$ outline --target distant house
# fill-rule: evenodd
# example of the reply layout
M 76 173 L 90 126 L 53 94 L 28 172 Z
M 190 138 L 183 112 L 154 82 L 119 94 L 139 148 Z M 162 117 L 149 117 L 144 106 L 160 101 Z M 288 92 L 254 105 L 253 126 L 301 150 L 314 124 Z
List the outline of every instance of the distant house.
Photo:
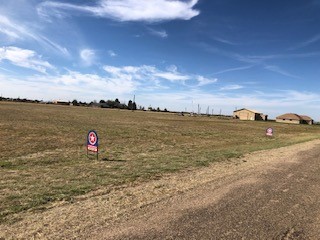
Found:
M 302 119 L 302 123 L 309 124 L 309 125 L 313 125 L 313 119 L 308 116 L 304 115 L 300 115 L 300 116 Z
M 299 124 L 307 124 L 312 125 L 313 123 L 313 119 L 308 116 L 295 114 L 296 113 L 288 113 L 281 115 L 277 117 L 276 118 L 276 122 L 284 123 Z
M 263 113 L 257 111 L 244 108 L 241 109 L 237 110 L 236 109 L 233 113 L 233 118 L 243 120 L 258 120 L 267 121 L 267 119 L 268 115 L 264 115 Z
M 72 105 L 72 103 L 70 104 L 70 102 L 63 101 L 59 100 L 55 100 L 54 99 L 53 104 L 61 105 Z

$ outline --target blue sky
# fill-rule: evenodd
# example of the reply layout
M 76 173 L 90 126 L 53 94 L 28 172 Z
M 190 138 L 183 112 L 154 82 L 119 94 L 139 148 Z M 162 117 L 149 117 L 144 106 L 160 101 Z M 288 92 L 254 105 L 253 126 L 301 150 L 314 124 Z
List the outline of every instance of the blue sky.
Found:
M 228 114 L 237 108 L 251 108 L 267 114 L 272 118 L 283 113 L 290 112 L 309 115 L 319 122 L 320 98 L 320 0 L 260 0 L 87 0 L 44 1 L 38 0 L 16 0 L 0 2 L 0 93 L 6 97 L 15 97 L 45 100 L 74 100 L 87 101 L 118 98 L 126 104 L 135 94 L 137 105 L 157 107 L 180 111 L 197 111 L 198 103 L 204 113 L 210 107 L 210 112 Z

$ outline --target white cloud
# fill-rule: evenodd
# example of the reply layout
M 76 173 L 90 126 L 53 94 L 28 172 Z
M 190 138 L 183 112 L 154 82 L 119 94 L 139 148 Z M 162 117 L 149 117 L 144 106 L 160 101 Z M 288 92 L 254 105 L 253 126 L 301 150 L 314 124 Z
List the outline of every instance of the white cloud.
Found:
M 80 56 L 85 66 L 90 66 L 94 64 L 96 59 L 96 55 L 94 50 L 90 49 L 84 49 L 80 51 Z
M 119 67 L 121 68 L 110 66 L 104 66 L 104 70 L 109 73 L 114 75 L 120 78 L 124 77 L 129 78 L 141 80 L 145 79 L 146 80 L 150 80 L 155 81 L 156 79 L 159 83 L 159 80 L 164 80 L 174 82 L 182 82 L 196 78 L 194 77 L 195 76 L 182 74 L 177 71 L 176 67 L 174 68 L 170 65 L 171 70 L 164 71 L 160 70 L 153 66 L 144 65 L 139 67 L 129 66 Z
M 215 83 L 219 80 L 215 78 L 216 79 L 211 79 L 203 77 L 204 76 L 197 76 L 197 79 L 199 83 L 198 82 L 198 86 L 204 86 L 210 84 L 211 84 Z
M 46 18 L 52 15 L 56 17 L 63 17 L 66 13 L 63 11 L 76 12 L 74 11 L 86 13 L 98 17 L 107 18 L 122 22 L 127 21 L 138 21 L 151 22 L 168 21 L 176 19 L 188 20 L 200 14 L 200 12 L 192 8 L 198 3 L 198 0 L 181 1 L 181 0 L 129 0 L 102 0 L 98 1 L 97 0 L 95 5 L 80 5 L 51 1 L 46 1 L 38 5 L 38 14 Z
M 147 87 L 154 86 L 156 81 L 154 74 L 157 70 L 155 67 L 151 66 L 144 65 L 136 67 L 137 66 L 130 66 L 116 67 L 107 65 L 103 67 L 103 68 L 109 76 L 107 77 L 114 79 L 125 79 L 129 81 L 133 81 L 140 84 L 143 84 L 144 87 Z
M 77 72 L 71 71 L 66 74 L 61 75 L 54 77 L 54 76 L 49 79 L 57 85 L 60 85 L 72 87 L 73 91 L 78 91 L 84 87 L 88 89 L 94 90 L 99 92 L 102 91 L 106 92 L 110 91 L 114 93 L 119 94 L 129 93 L 135 90 L 139 84 L 135 82 L 131 79 L 125 78 L 117 79 L 119 78 L 114 78 L 107 76 L 100 76 L 96 74 L 84 74 Z
M 184 82 L 193 78 L 193 76 L 189 75 L 184 75 L 186 74 L 179 73 L 177 67 L 174 65 L 170 65 L 172 66 L 167 67 L 167 71 L 158 71 L 154 73 L 154 76 L 159 77 L 163 79 L 168 80 L 172 82 L 176 81 L 180 81 Z
M 220 90 L 225 91 L 232 90 L 236 90 L 244 88 L 243 87 L 243 86 L 235 84 L 236 85 L 227 85 L 223 87 L 220 88 Z
M 49 100 L 60 99 L 65 101 L 76 99 L 89 102 L 95 99 L 110 99 L 118 98 L 123 99 L 123 98 L 137 89 L 138 84 L 128 79 L 115 79 L 94 74 L 86 74 L 70 71 L 69 72 L 55 76 L 38 76 L 40 75 L 16 78 L 0 75 L 0 88 L 3 96 L 14 97 L 19 96 L 25 98 Z
M 116 75 L 116 74 L 120 73 L 121 69 L 117 67 L 111 66 L 106 65 L 106 66 L 103 67 L 104 70 L 109 73 L 112 74 Z
M 178 71 L 177 67 L 175 65 L 171 65 L 166 68 L 166 70 L 161 70 L 153 66 L 146 65 L 138 66 L 130 66 L 116 67 L 107 65 L 103 67 L 106 72 L 115 78 L 123 79 L 133 79 L 137 81 L 145 82 L 149 82 L 148 88 L 152 82 L 154 88 L 155 87 L 164 88 L 168 81 L 174 84 L 181 84 L 188 88 L 185 84 L 186 81 L 196 81 L 198 85 L 194 85 L 188 87 L 200 87 L 206 85 L 212 84 L 217 82 L 217 79 L 210 79 L 200 75 L 188 74 L 184 74 Z
M 159 73 L 155 73 L 154 76 L 158 77 L 171 81 L 183 81 L 190 80 L 191 78 L 191 77 L 187 75 L 183 75 L 179 73 L 175 72 L 157 72 Z
M 42 60 L 40 56 L 35 52 L 31 50 L 14 47 L 10 46 L 12 47 L 4 47 L 0 48 L 0 61 L 6 60 L 13 64 L 14 65 L 18 66 L 35 70 L 39 72 L 44 73 L 49 69 L 54 69 L 54 68 L 51 64 L 46 61 Z

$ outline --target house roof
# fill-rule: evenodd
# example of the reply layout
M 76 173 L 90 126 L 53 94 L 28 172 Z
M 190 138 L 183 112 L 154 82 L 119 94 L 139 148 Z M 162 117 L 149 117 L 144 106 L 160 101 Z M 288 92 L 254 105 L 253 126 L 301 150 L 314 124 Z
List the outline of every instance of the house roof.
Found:
M 308 116 L 304 115 L 300 115 L 301 119 L 307 121 L 312 121 L 313 119 Z
M 287 119 L 298 120 L 311 121 L 312 119 L 308 116 L 304 115 L 300 115 L 293 113 L 287 113 L 276 117 L 276 119 Z
M 288 113 L 275 117 L 278 119 L 286 119 L 299 120 L 300 122 L 301 118 L 298 114 L 292 113 Z
M 240 111 L 245 110 L 255 113 L 261 114 L 262 113 L 255 110 L 244 108 L 240 109 L 233 111 L 236 112 Z

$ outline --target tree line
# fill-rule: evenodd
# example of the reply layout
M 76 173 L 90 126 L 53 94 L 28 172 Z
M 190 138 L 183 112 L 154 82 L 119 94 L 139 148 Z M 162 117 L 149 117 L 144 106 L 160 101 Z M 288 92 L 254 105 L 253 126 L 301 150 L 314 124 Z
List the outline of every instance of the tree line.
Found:
M 0 101 L 20 102 L 37 103 L 48 104 L 69 105 L 78 106 L 93 107 L 108 108 L 121 109 L 136 110 L 140 110 L 145 111 L 145 110 L 157 112 L 168 112 L 168 111 L 165 107 L 163 110 L 158 107 L 154 108 L 150 106 L 146 109 L 144 106 L 138 106 L 135 101 L 129 100 L 127 104 L 125 103 L 121 103 L 117 97 L 115 100 L 101 100 L 98 102 L 95 100 L 88 103 L 88 102 L 79 101 L 75 99 L 72 101 L 52 101 L 34 100 L 23 98 L 8 98 L 0 96 Z

